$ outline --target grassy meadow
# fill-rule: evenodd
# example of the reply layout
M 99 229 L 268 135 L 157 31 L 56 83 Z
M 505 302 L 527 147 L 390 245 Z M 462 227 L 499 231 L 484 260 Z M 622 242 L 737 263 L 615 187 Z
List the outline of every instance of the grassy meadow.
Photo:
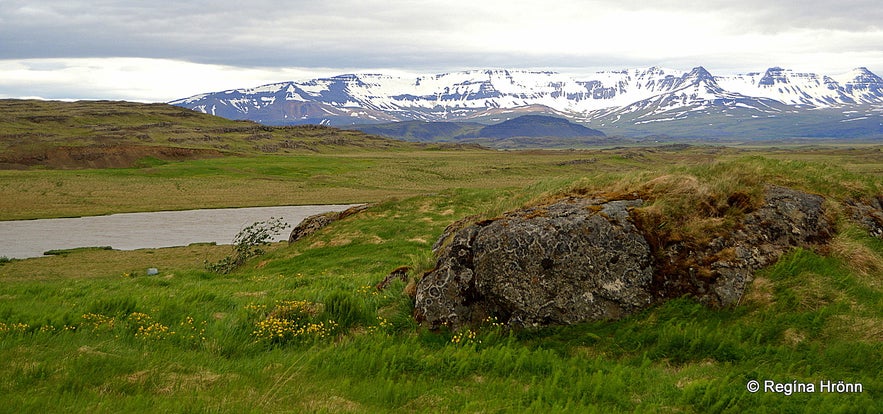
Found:
M 410 147 L 281 154 L 250 153 L 188 160 L 150 160 L 124 168 L 0 170 L 0 220 L 191 208 L 370 202 L 377 204 L 293 244 L 278 243 L 231 274 L 206 272 L 204 265 L 230 254 L 230 246 L 199 245 L 130 251 L 92 249 L 44 258 L 0 261 L 0 412 L 236 412 L 879 412 L 883 395 L 883 244 L 846 219 L 836 202 L 883 193 L 883 159 L 880 146 L 731 149 L 727 147 L 617 148 L 577 151 L 498 151 Z M 411 318 L 413 278 L 434 264 L 430 248 L 447 225 L 466 216 L 492 217 L 513 208 L 570 193 L 587 194 L 639 191 L 661 183 L 670 186 L 670 197 L 653 201 L 661 209 L 688 209 L 679 190 L 716 194 L 738 188 L 752 195 L 768 184 L 787 185 L 828 196 L 840 231 L 828 248 L 817 251 L 797 249 L 759 273 L 738 307 L 710 310 L 685 297 L 622 320 L 513 331 L 492 321 L 470 330 L 430 332 Z M 815 392 L 748 392 L 750 380 L 815 384 Z M 381 292 L 374 286 L 401 265 L 412 266 L 411 282 L 397 281 Z M 819 392 L 820 381 L 861 383 L 862 392 Z M 148 267 L 159 268 L 159 275 L 146 275 Z

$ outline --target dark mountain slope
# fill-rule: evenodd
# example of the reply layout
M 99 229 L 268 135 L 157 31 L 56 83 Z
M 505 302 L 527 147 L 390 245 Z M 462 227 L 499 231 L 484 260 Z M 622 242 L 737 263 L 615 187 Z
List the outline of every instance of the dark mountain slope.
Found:
M 570 122 L 564 119 L 541 115 L 524 115 L 501 123 L 484 127 L 479 133 L 479 137 L 486 138 L 496 138 L 501 139 L 519 137 L 548 137 L 567 138 L 590 137 L 601 137 L 606 136 L 603 132 Z
M 379 124 L 359 125 L 353 126 L 352 129 L 356 129 L 366 133 L 410 141 L 424 142 L 451 141 L 477 137 L 478 133 L 486 125 L 468 122 L 439 122 L 405 121 Z

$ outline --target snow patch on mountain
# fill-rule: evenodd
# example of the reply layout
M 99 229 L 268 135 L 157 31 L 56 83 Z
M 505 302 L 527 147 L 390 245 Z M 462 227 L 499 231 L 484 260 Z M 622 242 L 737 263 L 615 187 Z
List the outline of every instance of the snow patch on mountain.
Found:
M 817 110 L 855 110 L 861 113 L 843 117 L 854 121 L 864 117 L 880 117 L 883 106 L 883 79 L 865 68 L 858 68 L 843 74 L 828 76 L 774 67 L 761 72 L 716 76 L 701 66 L 686 72 L 656 67 L 600 72 L 584 76 L 574 76 L 554 72 L 498 69 L 462 71 L 432 75 L 348 74 L 299 82 L 281 82 L 256 87 L 201 94 L 171 102 L 195 110 L 234 119 L 249 119 L 270 124 L 316 123 L 336 125 L 412 120 L 435 121 L 498 119 L 504 111 L 549 113 L 595 126 L 679 122 L 691 117 L 724 117 L 732 119 L 758 119 Z

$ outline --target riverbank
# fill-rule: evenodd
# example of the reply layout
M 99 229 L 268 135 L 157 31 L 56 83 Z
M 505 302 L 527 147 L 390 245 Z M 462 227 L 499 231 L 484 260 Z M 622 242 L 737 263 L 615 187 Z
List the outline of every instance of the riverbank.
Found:
M 230 244 L 238 231 L 254 222 L 265 221 L 273 217 L 282 219 L 291 227 L 295 226 L 305 218 L 312 215 L 335 211 L 342 211 L 355 205 L 311 205 L 307 206 L 288 206 L 227 209 L 207 209 L 137 213 L 127 213 L 89 217 L 11 221 L 0 221 L 0 257 L 15 259 L 42 257 L 46 251 L 98 246 L 108 246 L 117 250 L 130 250 L 182 246 L 198 243 Z M 288 234 L 279 234 L 272 241 L 287 240 Z

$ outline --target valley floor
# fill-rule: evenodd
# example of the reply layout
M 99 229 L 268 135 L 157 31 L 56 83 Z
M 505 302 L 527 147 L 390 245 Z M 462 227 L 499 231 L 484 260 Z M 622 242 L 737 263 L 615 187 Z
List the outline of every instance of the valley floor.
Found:
M 883 158 L 880 146 L 741 149 L 701 146 L 670 148 L 626 148 L 579 151 L 498 152 L 485 150 L 368 152 L 310 155 L 230 157 L 179 161 L 121 169 L 0 171 L 0 219 L 24 219 L 193 208 L 371 202 L 377 204 L 292 244 L 277 243 L 230 274 L 211 273 L 205 267 L 231 254 L 231 247 L 207 245 L 131 251 L 85 250 L 42 259 L 0 260 L 0 392 L 6 399 L 0 412 L 746 412 L 820 411 L 876 412 L 883 394 L 883 241 L 844 217 L 833 202 L 883 194 Z M 827 250 L 794 250 L 776 264 L 757 273 L 749 292 L 736 308 L 712 310 L 684 297 L 619 321 L 513 331 L 493 320 L 471 329 L 430 331 L 413 321 L 412 279 L 435 264 L 430 248 L 448 224 L 468 216 L 487 217 L 562 194 L 590 194 L 635 189 L 661 176 L 685 177 L 703 188 L 717 188 L 750 176 L 758 186 L 777 183 L 828 196 L 840 231 Z M 409 281 L 396 281 L 382 291 L 375 286 L 395 268 L 410 266 Z M 821 391 L 825 382 L 862 385 L 858 392 Z M 793 384 L 815 384 L 811 393 Z M 750 391 L 754 380 L 762 389 Z

